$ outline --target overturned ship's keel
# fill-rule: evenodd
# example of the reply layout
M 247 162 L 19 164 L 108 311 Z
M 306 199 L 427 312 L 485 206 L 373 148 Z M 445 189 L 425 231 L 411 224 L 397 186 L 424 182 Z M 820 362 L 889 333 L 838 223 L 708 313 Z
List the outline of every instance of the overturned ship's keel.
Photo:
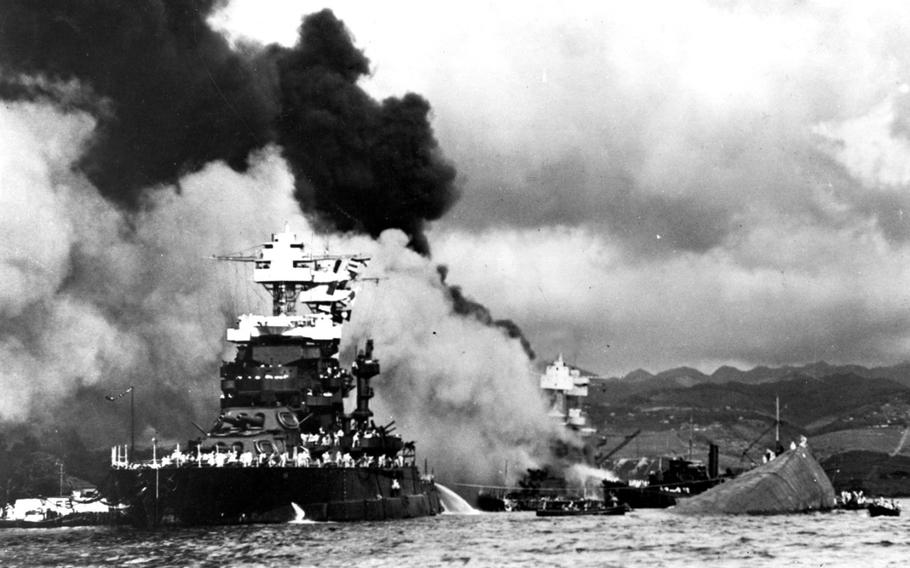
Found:
M 305 468 L 285 467 L 263 468 L 187 468 L 156 470 L 152 469 L 116 470 L 112 472 L 110 491 L 123 496 L 129 504 L 128 517 L 135 526 L 235 524 L 250 523 L 281 523 L 301 518 L 314 521 L 352 521 L 398 519 L 434 515 L 442 512 L 439 498 L 434 482 L 422 479 L 415 467 L 382 469 L 372 468 Z

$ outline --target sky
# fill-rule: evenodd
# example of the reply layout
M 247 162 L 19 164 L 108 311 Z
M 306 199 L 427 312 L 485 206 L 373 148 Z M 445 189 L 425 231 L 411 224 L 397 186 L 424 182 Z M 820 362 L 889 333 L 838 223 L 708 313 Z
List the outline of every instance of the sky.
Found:
M 709 373 L 724 363 L 744 367 L 814 362 L 890 364 L 910 359 L 909 220 L 910 206 L 910 35 L 904 30 L 910 11 L 902 2 L 577 2 L 468 2 L 449 4 L 414 2 L 258 2 L 238 0 L 212 20 L 231 37 L 293 45 L 299 14 L 331 6 L 370 60 L 371 75 L 361 83 L 377 99 L 417 91 L 432 104 L 432 124 L 442 150 L 457 169 L 461 200 L 428 230 L 433 260 L 449 266 L 448 281 L 501 317 L 514 319 L 543 359 L 563 353 L 570 362 L 604 375 L 621 375 L 640 367 L 654 372 L 685 364 Z

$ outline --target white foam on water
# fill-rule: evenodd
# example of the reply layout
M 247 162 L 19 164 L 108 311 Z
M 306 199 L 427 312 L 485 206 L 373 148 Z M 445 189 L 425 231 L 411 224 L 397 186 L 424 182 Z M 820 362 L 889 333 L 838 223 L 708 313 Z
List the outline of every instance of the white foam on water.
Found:
M 288 522 L 294 524 L 315 524 L 315 521 L 307 519 L 305 511 L 300 506 L 293 502 L 290 502 L 295 514 L 295 518 Z

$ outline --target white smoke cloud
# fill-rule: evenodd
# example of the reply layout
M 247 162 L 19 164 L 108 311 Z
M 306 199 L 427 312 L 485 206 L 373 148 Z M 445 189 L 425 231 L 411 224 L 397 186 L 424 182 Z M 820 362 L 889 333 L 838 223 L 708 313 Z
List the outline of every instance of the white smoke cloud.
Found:
M 62 184 L 67 175 L 66 169 L 78 155 L 93 127 L 93 121 L 86 115 L 64 115 L 51 108 L 36 104 L 19 103 L 0 106 L 0 128 L 5 134 L 0 141 L 0 216 L 0 261 L 4 274 L 0 290 L 0 315 L 17 316 L 33 301 L 52 293 L 65 277 L 72 227 L 58 195 L 68 190 Z
M 94 134 L 91 117 L 41 104 L 13 104 L 0 109 L 0 120 L 9 136 L 0 174 L 5 187 L 0 223 L 4 231 L 2 263 L 9 276 L 0 289 L 0 356 L 4 360 L 0 384 L 6 394 L 0 406 L 0 418 L 68 426 L 71 419 L 89 443 L 123 442 L 121 407 L 103 401 L 101 395 L 135 385 L 138 433 L 178 441 L 194 435 L 189 421 L 210 421 L 217 413 L 219 362 L 232 351 L 224 342 L 224 330 L 240 312 L 268 312 L 271 302 L 251 284 L 247 266 L 211 261 L 210 254 L 247 251 L 287 225 L 301 234 L 313 234 L 292 196 L 293 179 L 275 147 L 262 151 L 243 175 L 218 162 L 182 179 L 179 188 L 159 188 L 146 194 L 146 206 L 139 213 L 125 214 L 103 199 L 73 167 Z M 537 390 L 537 377 L 519 343 L 473 319 L 456 316 L 433 263 L 407 249 L 405 235 L 391 230 L 377 243 L 363 236 L 333 235 L 313 238 L 312 247 L 375 255 L 371 271 L 382 276 L 378 285 L 364 284 L 344 350 L 374 337 L 384 373 L 377 379 L 376 422 L 395 420 L 405 439 L 413 439 L 441 476 L 492 479 L 504 459 L 517 467 L 534 465 L 550 435 L 555 433 Z
M 392 419 L 405 438 L 419 440 L 418 450 L 438 473 L 451 480 L 502 481 L 498 474 L 508 460 L 514 474 L 546 460 L 548 441 L 562 434 L 546 416 L 547 409 L 539 393 L 539 377 L 518 341 L 506 337 L 502 331 L 469 317 L 456 316 L 433 262 L 406 249 L 407 236 L 397 231 L 385 231 L 377 245 L 371 270 L 382 278 L 374 286 L 364 284 L 352 322 L 352 339 L 362 346 L 366 337 L 372 337 L 384 372 L 375 380 L 377 424 Z
M 235 295 L 236 276 L 206 258 L 213 253 L 236 250 L 267 239 L 270 231 L 280 229 L 286 221 L 307 228 L 292 198 L 292 180 L 274 148 L 263 152 L 245 176 L 216 163 L 183 180 L 179 191 L 166 187 L 149 195 L 149 206 L 137 215 L 127 215 L 104 200 L 73 168 L 93 135 L 94 120 L 84 113 L 68 112 L 43 103 L 9 103 L 0 110 L 0 120 L 6 134 L 0 154 L 2 255 L 4 277 L 0 292 L 0 334 L 4 364 L 0 382 L 9 394 L 0 408 L 0 418 L 23 419 L 32 411 L 51 411 L 80 388 L 89 387 L 118 391 L 133 383 L 143 404 L 138 415 L 155 427 L 185 425 L 197 416 L 179 416 L 173 425 L 168 420 L 168 401 L 155 399 L 167 389 L 184 398 L 171 405 L 174 412 L 216 407 L 217 367 L 223 348 L 222 338 Z M 107 407 L 102 405 L 88 412 L 87 437 L 98 439 Z
M 41 104 L 22 103 L 4 105 L 0 110 L 0 123 L 5 134 L 0 151 L 0 230 L 2 237 L 0 260 L 4 277 L 0 289 L 0 331 L 4 367 L 0 372 L 0 384 L 8 394 L 0 405 L 0 417 L 23 419 L 37 398 L 53 400 L 80 382 L 96 382 L 103 373 L 122 367 L 127 362 L 118 357 L 122 340 L 95 307 L 60 291 L 71 274 L 70 253 L 77 240 L 78 225 L 84 221 L 82 202 L 72 196 L 84 191 L 84 185 L 69 169 L 91 136 L 94 120 L 83 114 L 62 112 Z

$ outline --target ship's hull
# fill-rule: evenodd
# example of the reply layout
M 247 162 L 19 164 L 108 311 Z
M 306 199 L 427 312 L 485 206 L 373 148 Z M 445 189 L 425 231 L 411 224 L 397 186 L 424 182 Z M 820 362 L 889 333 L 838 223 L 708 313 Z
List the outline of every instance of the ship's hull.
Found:
M 687 514 L 780 514 L 830 510 L 835 506 L 835 494 L 830 481 L 824 471 L 806 447 L 801 447 L 785 452 L 770 461 L 700 494 L 681 501 L 676 508 L 676 512 Z
M 238 524 L 247 523 L 280 523 L 302 518 L 315 521 L 351 521 L 401 519 L 434 515 L 442 511 L 435 483 L 421 478 L 416 467 L 386 468 L 292 467 L 204 467 L 185 466 L 154 469 L 111 469 L 106 498 L 127 505 L 130 521 L 137 526 Z
M 868 506 L 869 515 L 872 517 L 885 516 L 900 516 L 900 509 L 896 507 L 874 504 L 874 503 Z
M 605 495 L 612 493 L 616 496 L 619 502 L 627 504 L 634 509 L 649 508 L 668 508 L 691 496 L 699 494 L 725 481 L 721 478 L 715 478 L 696 481 L 682 482 L 664 486 L 670 490 L 655 486 L 634 487 L 616 482 L 609 482 L 604 484 Z

